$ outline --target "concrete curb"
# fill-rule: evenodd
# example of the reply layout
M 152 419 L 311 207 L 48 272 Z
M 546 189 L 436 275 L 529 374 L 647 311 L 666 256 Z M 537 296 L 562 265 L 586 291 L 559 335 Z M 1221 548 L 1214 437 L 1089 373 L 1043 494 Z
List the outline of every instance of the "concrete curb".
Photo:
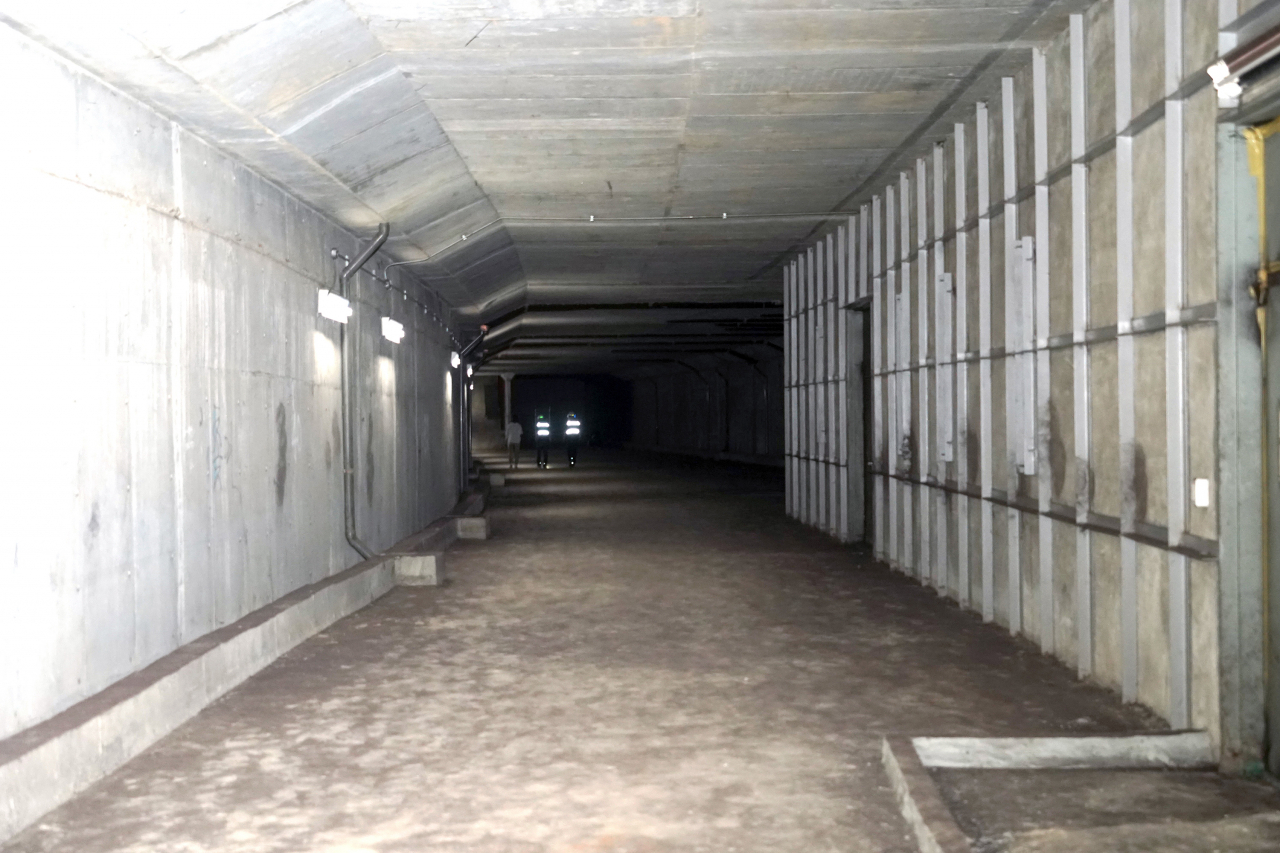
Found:
M 971 853 L 971 845 L 942 799 L 935 784 L 917 755 L 909 738 L 882 738 L 881 759 L 895 795 L 901 814 L 913 833 L 919 853 Z
M 1016 738 L 920 737 L 911 739 L 914 751 L 924 766 L 955 769 L 1208 769 L 1216 767 L 1216 759 L 1209 735 L 1205 730 L 1167 733 L 1103 736 Z
M 153 664 L 59 714 L 0 743 L 0 844 L 95 782 L 102 779 L 184 723 L 211 703 L 310 637 L 390 591 L 396 584 L 394 559 L 378 558 L 296 591 L 226 627 L 191 642 Z

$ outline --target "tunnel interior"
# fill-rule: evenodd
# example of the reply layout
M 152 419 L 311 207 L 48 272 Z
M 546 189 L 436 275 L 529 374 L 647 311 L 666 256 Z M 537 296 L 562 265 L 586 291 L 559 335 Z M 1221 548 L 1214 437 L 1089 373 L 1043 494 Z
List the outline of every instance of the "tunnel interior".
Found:
M 283 849 L 679 853 L 707 850 L 1002 850 L 1180 849 L 1269 850 L 1280 840 L 1280 492 L 1275 329 L 1268 294 L 1280 263 L 1280 0 L 121 0 L 0 0 L 0 215 L 6 331 L 0 338 L 0 445 L 9 449 L 0 550 L 0 850 Z

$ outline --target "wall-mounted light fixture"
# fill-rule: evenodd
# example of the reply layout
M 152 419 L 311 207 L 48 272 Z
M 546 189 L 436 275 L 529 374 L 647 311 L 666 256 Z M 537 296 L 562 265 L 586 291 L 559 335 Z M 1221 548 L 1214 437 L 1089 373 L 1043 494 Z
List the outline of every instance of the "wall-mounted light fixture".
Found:
M 382 335 L 389 341 L 393 343 L 400 343 L 406 333 L 402 324 L 389 317 L 385 316 L 381 318 L 382 330 Z
M 461 359 L 460 354 L 456 352 L 451 352 L 450 361 L 453 368 L 458 368 L 461 364 Z
M 318 313 L 328 319 L 345 324 L 354 312 L 347 299 L 327 289 L 320 289 L 318 300 Z
M 472 365 L 468 365 L 467 368 L 467 375 L 469 378 L 473 376 L 474 370 Z

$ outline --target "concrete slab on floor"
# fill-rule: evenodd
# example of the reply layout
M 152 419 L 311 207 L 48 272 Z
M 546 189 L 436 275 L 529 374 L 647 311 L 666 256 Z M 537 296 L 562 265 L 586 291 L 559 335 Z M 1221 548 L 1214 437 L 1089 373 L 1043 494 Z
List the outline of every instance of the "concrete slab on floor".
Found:
M 905 853 L 917 850 L 880 763 L 882 736 L 1012 736 L 1152 730 L 1160 724 L 1021 642 L 852 550 L 785 518 L 779 473 L 743 466 L 682 463 L 677 466 L 585 449 L 577 469 L 514 470 L 490 506 L 491 538 L 459 541 L 450 551 L 450 583 L 441 587 L 401 587 L 302 644 L 107 779 L 47 816 L 2 849 L 7 853 L 45 851 L 439 850 L 454 853 L 813 853 Z
M 974 770 L 934 769 L 929 771 L 961 829 L 973 840 L 975 853 L 1198 853 L 1257 853 L 1280 850 L 1280 791 L 1265 783 L 1228 778 L 1208 771 L 1162 770 Z

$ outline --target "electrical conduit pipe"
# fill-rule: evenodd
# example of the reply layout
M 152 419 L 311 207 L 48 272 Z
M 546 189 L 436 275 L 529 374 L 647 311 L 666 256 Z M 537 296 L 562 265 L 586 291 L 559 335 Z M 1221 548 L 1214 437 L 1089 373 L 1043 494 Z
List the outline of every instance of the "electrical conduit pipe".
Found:
M 342 446 L 345 537 L 351 546 L 364 560 L 376 556 L 376 552 L 358 537 L 356 526 L 355 505 L 356 501 L 354 460 L 356 455 L 355 414 L 356 399 L 354 390 L 355 382 L 354 334 L 348 334 L 348 324 L 342 324 L 340 330 Z M 365 263 L 382 247 L 389 235 L 389 223 L 381 223 L 376 235 L 368 246 L 346 265 L 339 278 L 338 295 L 349 299 L 348 290 L 350 281 Z

